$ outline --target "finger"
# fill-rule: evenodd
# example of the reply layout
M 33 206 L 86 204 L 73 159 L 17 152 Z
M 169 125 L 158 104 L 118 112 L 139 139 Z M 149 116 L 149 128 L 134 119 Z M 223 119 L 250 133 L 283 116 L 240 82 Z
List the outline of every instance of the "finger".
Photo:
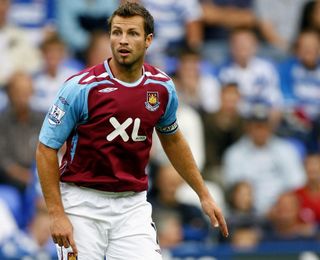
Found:
M 68 241 L 71 247 L 74 254 L 77 255 L 78 255 L 78 251 L 74 240 L 73 237 L 73 235 L 69 235 L 68 237 Z
M 68 239 L 65 237 L 63 240 L 63 245 L 66 249 L 67 248 L 70 246 Z
M 52 239 L 55 244 L 59 243 L 57 242 L 57 238 L 54 236 L 52 236 Z
M 209 216 L 211 224 L 213 225 L 211 226 L 218 227 L 219 225 L 217 218 L 216 220 L 215 214 L 210 214 Z
M 228 237 L 229 234 L 227 225 L 225 219 L 221 213 L 219 211 L 216 215 L 216 217 L 218 221 L 220 228 L 220 229 L 222 233 L 225 237 Z
M 64 245 L 63 240 L 61 237 L 57 237 L 56 240 L 58 245 L 61 247 Z

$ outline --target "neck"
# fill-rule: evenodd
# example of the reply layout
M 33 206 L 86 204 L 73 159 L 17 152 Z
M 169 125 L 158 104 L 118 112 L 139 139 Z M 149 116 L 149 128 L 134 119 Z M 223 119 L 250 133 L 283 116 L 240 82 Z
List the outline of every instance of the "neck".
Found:
M 119 63 L 114 59 L 109 60 L 109 65 L 115 78 L 116 78 L 122 81 L 130 83 L 137 81 L 142 75 L 143 60 L 140 61 L 132 65 L 124 65 Z
M 13 110 L 15 111 L 14 112 L 18 121 L 20 122 L 24 122 L 28 121 L 29 115 L 29 111 L 30 110 L 21 108 L 17 108 Z
M 56 77 L 57 73 L 57 68 L 52 68 L 48 67 L 47 69 L 47 73 L 52 77 Z
M 320 192 L 320 183 L 316 182 L 311 181 L 313 182 L 308 182 L 307 186 L 310 191 L 315 192 Z

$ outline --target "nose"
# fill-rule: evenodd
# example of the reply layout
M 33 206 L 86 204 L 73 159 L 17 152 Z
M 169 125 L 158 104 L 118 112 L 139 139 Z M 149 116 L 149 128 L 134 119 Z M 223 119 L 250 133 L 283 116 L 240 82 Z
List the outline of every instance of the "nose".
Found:
M 128 44 L 127 34 L 125 33 L 123 33 L 120 40 L 120 44 L 121 44 L 125 45 Z

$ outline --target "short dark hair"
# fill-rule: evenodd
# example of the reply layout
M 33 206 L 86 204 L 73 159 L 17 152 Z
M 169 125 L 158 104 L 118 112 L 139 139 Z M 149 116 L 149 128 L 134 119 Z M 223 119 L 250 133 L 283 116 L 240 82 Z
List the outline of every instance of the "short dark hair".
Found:
M 113 20 L 115 16 L 126 17 L 141 16 L 144 20 L 144 30 L 146 34 L 146 36 L 150 34 L 154 34 L 154 19 L 153 17 L 145 7 L 137 3 L 126 1 L 126 2 L 122 4 L 114 11 L 112 15 L 108 20 L 108 28 L 110 32 L 111 30 L 111 25 Z

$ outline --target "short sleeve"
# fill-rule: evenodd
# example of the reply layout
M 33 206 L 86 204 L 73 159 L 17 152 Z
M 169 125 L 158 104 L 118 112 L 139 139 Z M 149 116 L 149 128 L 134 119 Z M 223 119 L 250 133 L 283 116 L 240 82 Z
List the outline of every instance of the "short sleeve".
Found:
M 54 149 L 59 149 L 63 144 L 69 136 L 73 129 L 79 124 L 80 124 L 86 120 L 88 116 L 87 105 L 87 99 L 88 91 L 86 87 L 78 84 L 78 76 L 64 83 L 57 95 L 53 104 L 49 110 L 46 116 L 40 132 L 39 141 L 44 144 Z
M 178 99 L 174 84 L 171 79 L 166 86 L 168 93 L 169 97 L 168 102 L 165 113 L 164 114 L 160 119 L 156 126 L 156 130 L 161 133 L 166 134 L 171 134 L 176 132 L 178 128 L 176 114 L 178 106 Z

